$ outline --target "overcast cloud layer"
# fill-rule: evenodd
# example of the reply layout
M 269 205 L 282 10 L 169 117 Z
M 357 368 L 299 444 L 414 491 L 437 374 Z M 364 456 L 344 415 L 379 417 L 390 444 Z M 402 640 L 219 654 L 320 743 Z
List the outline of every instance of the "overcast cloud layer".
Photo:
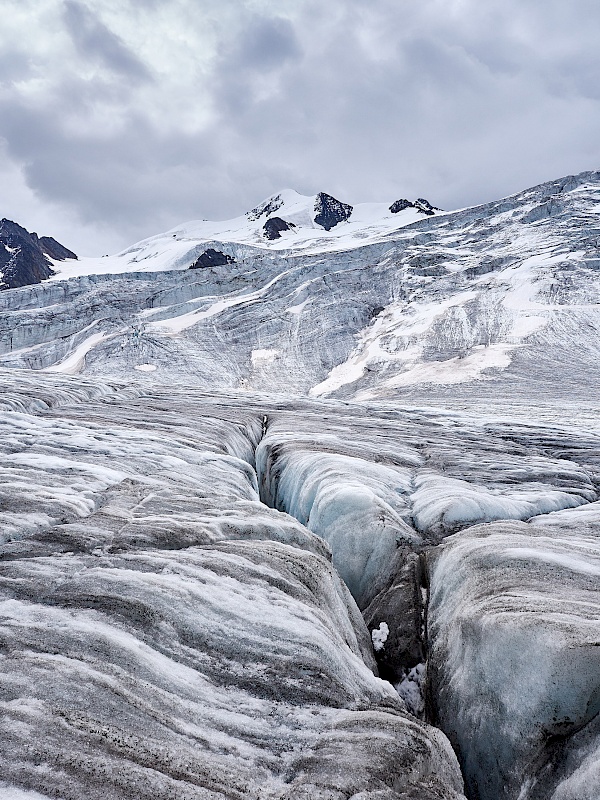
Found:
M 288 186 L 308 195 L 324 189 L 349 203 L 422 196 L 447 210 L 493 199 L 550 179 L 600 166 L 600 4 L 593 0 L 309 0 L 4 0 L 0 38 L 0 213 L 90 256 L 112 251 L 189 219 L 235 217 L 273 192 Z

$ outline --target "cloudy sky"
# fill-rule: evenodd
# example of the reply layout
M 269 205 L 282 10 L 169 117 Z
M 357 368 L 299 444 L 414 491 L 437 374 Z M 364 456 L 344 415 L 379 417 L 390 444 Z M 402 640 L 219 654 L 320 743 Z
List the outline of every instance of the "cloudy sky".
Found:
M 422 196 L 447 210 L 494 199 L 549 179 L 600 167 L 600 9 L 598 0 L 133 0 L 3 0 L 0 39 L 0 214 L 42 234 L 52 235 L 83 255 L 101 255 L 190 219 L 235 217 L 278 189 L 290 186 L 307 195 L 324 190 L 350 203 Z

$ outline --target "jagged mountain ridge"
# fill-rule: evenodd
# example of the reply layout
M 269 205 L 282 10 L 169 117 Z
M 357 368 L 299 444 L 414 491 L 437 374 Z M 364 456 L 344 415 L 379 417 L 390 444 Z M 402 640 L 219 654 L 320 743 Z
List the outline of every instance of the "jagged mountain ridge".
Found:
M 76 254 L 69 250 L 53 238 L 44 236 L 40 237 L 35 233 L 29 233 L 26 229 L 7 219 L 1 219 L 0 224 L 0 290 L 25 286 L 39 283 L 55 274 L 52 267 L 54 263 L 70 259 L 77 259 Z

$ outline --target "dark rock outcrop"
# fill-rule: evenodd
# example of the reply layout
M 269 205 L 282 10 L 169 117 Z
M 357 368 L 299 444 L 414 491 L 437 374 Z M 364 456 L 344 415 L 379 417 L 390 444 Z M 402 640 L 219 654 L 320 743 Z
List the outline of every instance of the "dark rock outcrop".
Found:
M 389 208 L 390 212 L 395 214 L 408 208 L 414 208 L 421 213 L 430 216 L 434 215 L 436 211 L 440 210 L 439 208 L 435 207 L 424 198 L 418 198 L 414 203 L 403 198 L 394 202 Z
M 235 259 L 229 255 L 209 247 L 205 252 L 202 253 L 195 263 L 190 266 L 190 269 L 204 268 L 222 266 L 235 263 Z
M 389 208 L 390 212 L 394 214 L 404 210 L 410 207 L 414 207 L 414 204 L 406 199 L 402 198 L 394 202 Z
M 265 239 L 273 240 L 281 238 L 281 232 L 292 229 L 296 226 L 292 223 L 287 222 L 279 217 L 270 217 L 265 223 L 263 227 Z
M 351 216 L 353 209 L 351 205 L 343 203 L 330 195 L 322 192 L 316 196 L 314 209 L 315 213 L 314 222 L 328 231 L 341 222 L 346 221 Z
M 414 203 L 414 207 L 420 212 L 429 216 L 434 215 L 437 208 L 431 205 L 426 199 L 422 198 L 418 198 Z
M 52 237 L 43 236 L 38 238 L 34 232 L 31 236 L 37 238 L 40 247 L 45 254 L 56 260 L 77 259 L 77 255 L 64 246 Z
M 363 616 L 368 627 L 371 631 L 375 629 L 383 622 L 390 623 L 385 643 L 374 651 L 381 677 L 395 684 L 400 682 L 410 670 L 426 660 L 421 633 L 424 612 L 421 590 L 424 580 L 421 563 L 418 555 L 402 553 L 398 550 L 390 567 L 392 577 L 388 586 L 380 591 L 373 600 L 363 611 Z
M 54 274 L 49 257 L 59 261 L 68 258 L 77 258 L 76 255 L 51 237 L 38 237 L 36 233 L 29 233 L 25 228 L 7 219 L 1 219 L 0 224 L 0 290 L 21 287 L 39 283 Z

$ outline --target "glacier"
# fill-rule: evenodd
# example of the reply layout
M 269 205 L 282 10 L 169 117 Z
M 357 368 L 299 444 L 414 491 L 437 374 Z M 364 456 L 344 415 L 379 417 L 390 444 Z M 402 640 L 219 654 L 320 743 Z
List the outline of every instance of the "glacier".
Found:
M 440 211 L 424 200 L 350 205 L 323 193 L 307 198 L 285 189 L 234 221 L 186 223 L 107 258 L 54 260 L 47 281 L 0 291 L 0 798 L 74 798 L 250 798 L 272 800 L 597 800 L 600 777 L 600 432 L 597 389 L 600 346 L 600 172 L 588 172 L 544 184 L 499 201 L 456 211 Z

